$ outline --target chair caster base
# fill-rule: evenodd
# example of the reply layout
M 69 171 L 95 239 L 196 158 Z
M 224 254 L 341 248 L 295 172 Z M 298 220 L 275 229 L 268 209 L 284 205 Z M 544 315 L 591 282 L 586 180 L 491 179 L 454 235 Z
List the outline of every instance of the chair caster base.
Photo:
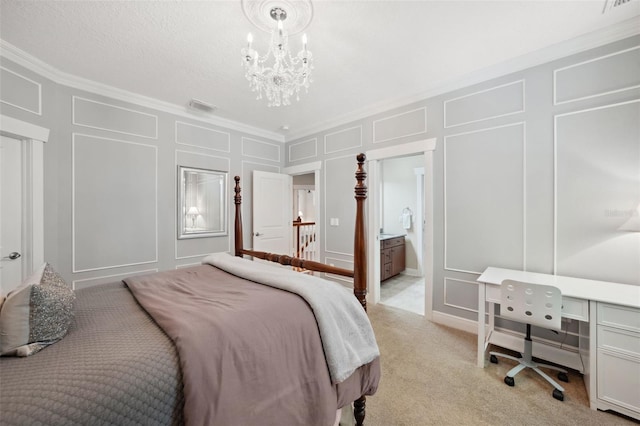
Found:
M 515 384 L 514 378 L 509 376 L 506 376 L 504 379 L 505 384 L 507 384 L 509 386 L 513 387 Z
M 559 372 L 557 376 L 560 381 L 567 383 L 569 382 L 568 376 L 567 374 L 563 372 Z
M 498 363 L 498 359 L 495 355 L 491 355 L 490 358 L 490 362 L 494 364 L 497 364 Z
M 563 392 L 559 391 L 558 389 L 554 389 L 552 394 L 554 398 L 560 401 L 563 401 L 564 399 L 564 397 Z

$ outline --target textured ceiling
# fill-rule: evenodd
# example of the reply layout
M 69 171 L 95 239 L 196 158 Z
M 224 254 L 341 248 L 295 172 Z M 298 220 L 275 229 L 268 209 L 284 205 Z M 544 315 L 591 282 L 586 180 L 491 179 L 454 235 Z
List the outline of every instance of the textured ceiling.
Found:
M 254 28 L 243 13 L 241 1 L 32 1 L 0 0 L 0 38 L 62 72 L 184 107 L 193 97 L 218 106 L 215 116 L 243 123 L 290 137 L 386 105 L 394 105 L 423 93 L 428 93 L 480 70 L 640 15 L 640 1 L 635 0 L 610 12 L 603 13 L 605 0 L 551 1 L 313 1 L 313 18 L 306 31 L 315 62 L 314 80 L 307 94 L 301 94 L 301 100 L 287 107 L 267 108 L 265 99 L 258 101 L 249 89 L 241 64 L 240 52 L 250 31 L 254 33 L 254 47 L 260 52 L 265 52 L 268 34 Z M 292 37 L 290 44 L 295 52 L 300 49 L 299 39 Z M 290 126 L 288 133 L 279 130 L 282 125 Z

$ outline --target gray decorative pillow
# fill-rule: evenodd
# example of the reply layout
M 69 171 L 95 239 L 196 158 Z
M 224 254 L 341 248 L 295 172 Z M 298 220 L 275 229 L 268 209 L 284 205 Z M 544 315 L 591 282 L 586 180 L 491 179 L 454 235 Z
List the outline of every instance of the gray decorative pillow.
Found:
M 67 285 L 62 278 L 47 262 L 31 276 L 19 287 L 8 294 L 0 312 L 0 356 L 27 356 L 35 353 L 47 346 L 56 342 L 63 338 L 66 334 L 73 317 L 73 304 L 75 297 L 73 290 Z

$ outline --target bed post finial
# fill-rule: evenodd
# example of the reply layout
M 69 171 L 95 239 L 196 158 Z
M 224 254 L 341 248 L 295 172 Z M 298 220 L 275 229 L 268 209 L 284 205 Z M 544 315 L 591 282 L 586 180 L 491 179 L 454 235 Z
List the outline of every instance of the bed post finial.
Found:
M 241 214 L 241 194 L 240 179 L 239 175 L 234 177 L 235 183 L 234 191 L 235 217 L 234 227 L 235 239 L 235 256 L 239 256 L 242 257 L 243 243 L 242 217 Z
M 354 244 L 354 294 L 365 310 L 367 309 L 366 303 L 367 283 L 367 240 L 366 235 L 365 204 L 367 196 L 367 188 L 365 181 L 367 174 L 363 167 L 367 156 L 363 153 L 357 155 L 358 166 L 355 175 L 357 182 L 355 187 L 356 211 L 356 218 Z

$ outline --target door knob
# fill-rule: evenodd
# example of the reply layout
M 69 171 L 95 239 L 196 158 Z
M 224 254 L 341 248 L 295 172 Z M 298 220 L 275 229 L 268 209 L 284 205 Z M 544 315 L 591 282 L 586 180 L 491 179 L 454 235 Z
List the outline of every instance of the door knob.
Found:
M 20 258 L 21 256 L 22 255 L 18 252 L 12 252 L 7 256 L 2 257 L 2 259 L 14 260 Z
M 258 236 L 263 235 L 261 234 L 258 232 L 257 231 L 254 235 L 257 237 Z

